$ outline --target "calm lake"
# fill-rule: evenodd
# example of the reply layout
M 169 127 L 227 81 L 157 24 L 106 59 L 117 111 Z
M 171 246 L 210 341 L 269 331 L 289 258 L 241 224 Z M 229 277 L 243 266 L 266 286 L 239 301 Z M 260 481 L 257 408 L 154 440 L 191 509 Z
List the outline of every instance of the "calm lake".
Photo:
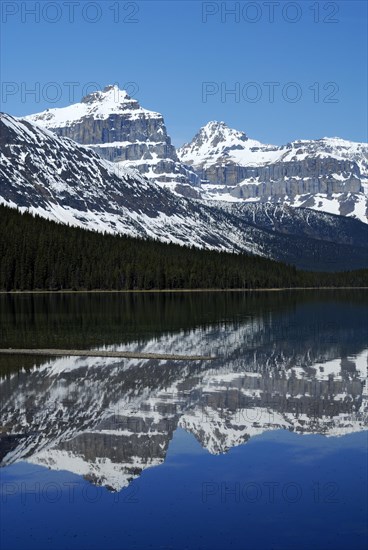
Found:
M 38 550 L 203 549 L 362 549 L 367 547 L 367 457 L 368 411 L 367 367 L 368 349 L 368 290 L 317 291 L 100 294 L 0 295 L 0 347 L 121 350 L 215 356 L 212 361 L 180 361 L 104 358 L 0 356 L 0 482 L 0 549 Z

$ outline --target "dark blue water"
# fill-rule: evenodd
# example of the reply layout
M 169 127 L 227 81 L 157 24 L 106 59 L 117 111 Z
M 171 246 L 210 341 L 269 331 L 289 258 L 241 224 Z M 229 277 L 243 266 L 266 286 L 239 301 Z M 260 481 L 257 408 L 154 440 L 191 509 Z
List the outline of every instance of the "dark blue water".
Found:
M 191 313 L 180 319 L 180 308 L 172 307 L 164 320 L 168 324 L 155 331 L 156 313 L 144 327 L 136 321 L 141 312 L 126 317 L 123 333 L 117 337 L 120 316 L 108 325 L 100 308 L 104 345 L 147 351 L 211 353 L 217 357 L 213 362 L 178 363 L 134 360 L 42 359 L 34 366 L 24 357 L 2 365 L 1 394 L 1 549 L 131 549 L 160 548 L 358 549 L 367 547 L 367 356 L 367 294 L 296 294 L 283 300 L 267 295 L 255 304 L 249 298 L 213 305 L 219 298 L 207 296 L 212 305 L 206 310 L 203 296 L 197 310 L 181 299 L 180 306 Z M 25 338 L 49 338 L 50 304 L 34 304 L 28 335 L 18 332 L 22 346 Z M 98 346 L 102 345 L 94 331 L 95 323 L 87 313 L 83 331 L 73 337 L 66 327 L 68 318 L 77 322 L 76 311 L 60 310 L 58 331 L 73 347 L 76 338 L 90 338 Z M 22 316 L 28 316 L 27 308 L 14 302 L 3 317 L 2 336 L 11 341 Z M 119 310 L 123 318 L 128 306 L 123 299 Z M 156 297 L 155 310 L 160 316 L 160 297 Z M 60 304 L 52 304 L 56 320 Z M 211 319 L 204 319 L 211 309 Z

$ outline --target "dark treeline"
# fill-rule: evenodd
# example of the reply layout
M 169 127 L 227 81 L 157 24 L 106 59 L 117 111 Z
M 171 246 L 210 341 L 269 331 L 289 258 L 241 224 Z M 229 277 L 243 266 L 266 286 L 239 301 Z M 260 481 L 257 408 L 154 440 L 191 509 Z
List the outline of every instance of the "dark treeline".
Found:
M 152 240 L 144 240 L 121 236 L 104 234 L 59 224 L 5 207 L 0 205 L 0 290 L 91 290 L 95 289 L 104 290 L 243 288 L 261 288 L 327 286 L 368 286 L 368 270 L 337 273 L 319 273 L 298 271 L 294 267 L 256 256 L 203 250 L 171 244 L 165 244 Z

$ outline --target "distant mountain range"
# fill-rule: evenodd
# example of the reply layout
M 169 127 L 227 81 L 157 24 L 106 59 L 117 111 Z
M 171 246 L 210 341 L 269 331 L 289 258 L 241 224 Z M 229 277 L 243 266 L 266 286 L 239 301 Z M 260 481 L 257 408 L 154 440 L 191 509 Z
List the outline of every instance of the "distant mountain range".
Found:
M 51 109 L 25 118 L 58 134 L 93 148 L 104 158 L 117 163 L 121 166 L 137 168 L 144 175 L 162 185 L 166 185 L 180 194 L 205 200 L 232 201 L 271 202 L 306 207 L 335 214 L 354 217 L 368 223 L 368 144 L 352 142 L 337 138 L 327 138 L 316 140 L 299 140 L 282 146 L 266 145 L 247 137 L 246 133 L 229 128 L 224 122 L 210 122 L 199 131 L 192 141 L 175 151 L 167 132 L 162 115 L 142 108 L 137 101 L 115 86 L 108 86 L 103 91 L 90 94 L 79 103 L 63 108 Z
M 230 129 L 223 123 L 210 123 L 199 132 L 192 142 L 175 151 L 167 132 L 162 115 L 142 108 L 139 103 L 115 86 L 109 86 L 102 91 L 91 94 L 77 104 L 17 119 L 5 114 L 0 115 L 0 202 L 61 222 L 96 230 L 118 233 L 205 248 L 258 254 L 295 265 L 304 269 L 325 270 L 355 269 L 368 266 L 368 230 L 366 185 L 368 180 L 368 146 L 336 139 L 296 142 L 280 147 L 265 145 L 250 139 L 243 133 Z
M 3 203 L 61 222 L 96 230 L 147 238 L 210 249 L 252 253 L 286 262 L 305 269 L 332 271 L 368 267 L 368 225 L 350 218 L 281 206 L 220 203 L 184 198 L 147 179 L 135 170 L 102 159 L 93 149 L 80 145 L 68 138 L 62 138 L 28 121 L 17 120 L 7 115 L 2 115 L 0 121 L 0 195 Z
M 300 140 L 281 146 L 266 145 L 248 138 L 244 133 L 232 129 L 222 122 L 211 122 L 202 128 L 190 143 L 185 145 L 178 150 L 178 157 L 196 172 L 202 180 L 203 197 L 219 200 L 246 202 L 279 202 L 293 206 L 302 206 L 341 215 L 354 217 L 366 223 L 368 214 L 368 144 L 352 142 L 337 138 L 325 138 L 317 140 Z

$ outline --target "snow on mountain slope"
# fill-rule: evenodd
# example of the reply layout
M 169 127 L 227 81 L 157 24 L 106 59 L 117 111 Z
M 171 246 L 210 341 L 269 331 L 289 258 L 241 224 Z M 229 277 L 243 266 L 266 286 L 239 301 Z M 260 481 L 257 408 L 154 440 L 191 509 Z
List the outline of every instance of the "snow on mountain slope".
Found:
M 91 149 L 77 144 L 69 139 L 60 137 L 27 121 L 17 120 L 7 115 L 0 115 L 0 202 L 61 222 L 96 230 L 142 237 L 153 237 L 162 241 L 196 246 L 202 248 L 254 253 L 287 262 L 301 267 L 319 270 L 333 270 L 359 268 L 368 266 L 367 250 L 355 240 L 355 245 L 340 237 L 339 218 L 335 216 L 332 222 L 336 226 L 335 239 L 326 240 L 299 234 L 290 236 L 279 230 L 264 229 L 236 213 L 199 201 L 182 198 L 150 181 L 137 172 L 117 165 L 102 159 Z M 363 228 L 360 223 L 351 221 L 351 231 L 361 233 L 360 243 L 364 242 Z M 321 215 L 321 235 L 327 220 Z M 285 216 L 294 216 L 290 210 Z M 303 250 L 303 257 L 299 255 L 298 250 Z
M 326 137 L 318 140 L 298 140 L 284 146 L 280 147 L 281 153 L 280 161 L 289 162 L 296 160 L 302 160 L 307 157 L 313 155 L 320 158 L 334 158 L 338 160 L 346 160 L 355 162 L 359 168 L 361 177 L 364 181 L 368 180 L 368 144 L 364 143 L 354 142 L 335 137 L 331 138 Z
M 262 164 L 268 161 L 275 160 L 279 157 L 279 152 L 278 148 L 271 145 L 267 146 L 258 141 L 254 140 L 248 138 L 245 133 L 231 128 L 224 122 L 211 121 L 202 127 L 190 143 L 184 145 L 178 149 L 178 156 L 183 162 L 196 168 L 206 168 L 217 162 L 226 162 L 226 159 L 231 160 L 245 166 L 251 162 L 255 164 Z
M 243 183 L 243 186 L 237 186 L 233 189 L 222 186 L 208 185 L 202 185 L 202 199 L 206 202 L 211 202 L 219 204 L 223 207 L 224 203 L 253 205 L 267 208 L 268 206 L 275 207 L 279 206 L 311 209 L 317 212 L 352 218 L 368 224 L 368 193 L 334 193 L 330 194 L 318 193 L 313 194 L 311 193 L 299 194 L 292 196 L 272 197 L 270 194 L 266 199 L 262 197 L 257 197 L 245 198 L 244 195 L 248 195 L 252 190 L 252 184 Z
M 121 90 L 116 86 L 108 86 L 102 91 L 94 92 L 83 98 L 81 103 L 77 103 L 66 107 L 60 108 L 47 109 L 46 111 L 25 117 L 25 119 L 50 129 L 68 127 L 80 122 L 82 118 L 92 117 L 97 120 L 99 119 L 103 120 L 112 115 L 123 114 L 132 119 L 143 118 L 160 119 L 163 117 L 158 113 L 141 108 L 138 101 L 130 97 L 125 90 Z
M 221 204 L 221 208 L 227 212 L 239 217 L 248 223 L 252 223 L 261 228 L 273 231 L 279 231 L 284 234 L 304 236 L 334 242 L 336 238 L 337 225 L 338 223 L 339 242 L 351 245 L 362 246 L 368 246 L 368 225 L 354 222 L 347 217 L 331 215 L 323 211 L 314 210 L 309 208 L 293 208 L 286 204 L 251 202 L 246 201 L 226 202 L 213 201 L 211 204 L 217 205 Z
M 232 202 L 263 202 L 284 203 L 288 205 L 298 207 L 302 206 L 339 215 L 352 217 L 368 223 L 368 145 L 364 143 L 356 143 L 337 138 L 325 138 L 317 140 L 299 140 L 283 146 L 264 145 L 259 142 L 248 139 L 244 133 L 232 129 L 222 122 L 210 122 L 200 130 L 190 143 L 185 145 L 178 150 L 179 159 L 194 169 L 202 180 L 202 199 Z
M 133 168 L 161 186 L 186 197 L 205 200 L 263 202 L 284 202 L 292 206 L 302 206 L 358 219 L 368 224 L 368 146 L 363 143 L 355 143 L 337 138 L 325 138 L 317 140 L 299 140 L 282 146 L 266 145 L 247 137 L 245 133 L 230 128 L 223 122 L 210 122 L 200 130 L 191 143 L 185 145 L 176 152 L 167 133 L 162 114 L 143 108 L 124 91 L 113 85 L 84 97 L 81 102 L 67 107 L 52 109 L 26 117 L 29 121 L 51 130 L 60 136 L 68 137 L 79 143 L 94 149 L 99 155 L 123 168 Z
M 229 236 L 216 226 L 216 211 L 206 210 L 209 216 L 213 215 L 213 224 L 201 220 L 201 210 L 198 206 L 178 197 L 150 182 L 135 171 L 123 168 L 102 159 L 90 149 L 76 144 L 69 139 L 61 138 L 28 122 L 16 120 L 7 115 L 2 115 L 0 122 L 0 201 L 8 205 L 15 206 L 54 220 L 96 230 L 142 237 L 154 237 L 166 242 L 173 242 L 211 248 L 261 251 L 250 235 L 233 226 Z M 232 224 L 224 219 L 226 227 Z
M 267 145 L 247 137 L 245 133 L 228 127 L 224 122 L 213 121 L 202 127 L 190 143 L 184 145 L 178 149 L 178 155 L 182 161 L 195 167 L 207 168 L 218 162 L 233 162 L 241 166 L 260 166 L 276 162 L 290 162 L 303 160 L 311 155 L 322 158 L 330 157 L 340 160 L 350 160 L 357 163 L 363 176 L 368 180 L 368 144 L 352 142 L 338 138 L 324 138 L 317 140 L 298 140 L 282 146 Z
M 165 185 L 177 186 L 180 191 L 195 194 L 195 189 L 188 190 L 191 184 L 198 183 L 198 177 L 180 162 L 166 130 L 163 116 L 159 113 L 142 108 L 137 101 L 115 85 L 107 86 L 104 90 L 92 93 L 83 98 L 81 102 L 62 108 L 49 109 L 43 112 L 25 117 L 25 119 L 42 127 L 53 130 L 57 135 L 70 138 L 79 143 L 93 148 L 99 155 L 107 160 L 117 163 L 123 168 L 128 167 L 137 169 L 148 178 Z

